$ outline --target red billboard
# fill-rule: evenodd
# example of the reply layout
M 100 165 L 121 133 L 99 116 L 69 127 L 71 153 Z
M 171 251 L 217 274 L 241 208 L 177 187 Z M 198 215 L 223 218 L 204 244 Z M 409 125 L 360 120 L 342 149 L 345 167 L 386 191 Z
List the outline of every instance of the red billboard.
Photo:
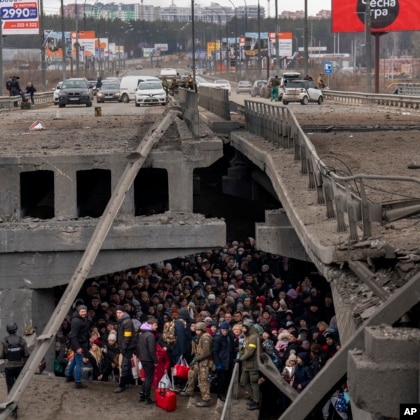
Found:
M 420 30 L 420 0 L 370 0 L 370 8 L 371 26 L 372 32 L 409 31 Z M 363 32 L 365 29 L 365 13 L 367 0 L 332 0 L 332 32 Z

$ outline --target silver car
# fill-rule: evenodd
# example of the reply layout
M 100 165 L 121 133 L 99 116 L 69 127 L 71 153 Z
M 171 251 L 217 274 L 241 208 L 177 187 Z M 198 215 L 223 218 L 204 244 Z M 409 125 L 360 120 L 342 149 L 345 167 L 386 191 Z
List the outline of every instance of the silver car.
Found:
M 164 107 L 167 103 L 167 96 L 166 92 L 163 87 L 162 83 L 158 80 L 151 80 L 149 81 L 141 82 L 139 83 L 135 93 L 135 106 L 148 105 L 156 105 L 160 104 Z
M 97 103 L 103 103 L 107 101 L 119 101 L 121 96 L 120 91 L 120 85 L 119 81 L 104 81 L 101 86 L 97 91 L 96 95 L 97 101 Z
M 302 80 L 292 80 L 288 82 L 283 93 L 282 100 L 283 104 L 286 105 L 290 102 L 299 102 L 303 105 L 306 105 L 310 102 L 315 102 L 321 105 L 324 99 L 323 96 L 322 91 L 315 87 L 314 81 Z

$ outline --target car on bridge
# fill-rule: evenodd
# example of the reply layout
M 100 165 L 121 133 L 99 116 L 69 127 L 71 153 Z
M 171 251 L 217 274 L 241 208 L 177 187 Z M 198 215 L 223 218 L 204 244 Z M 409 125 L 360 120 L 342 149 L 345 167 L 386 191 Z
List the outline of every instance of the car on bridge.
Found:
M 252 97 L 260 96 L 261 87 L 266 83 L 266 80 L 256 80 L 254 82 L 250 93 Z
M 219 88 L 225 89 L 228 90 L 229 95 L 231 92 L 231 86 L 229 81 L 225 79 L 218 79 L 213 82 L 214 87 Z
M 93 96 L 87 80 L 83 78 L 71 78 L 64 81 L 61 86 L 59 93 L 58 104 L 61 109 L 67 105 L 85 105 L 88 107 L 92 107 Z
M 252 84 L 251 82 L 246 80 L 241 80 L 243 81 L 239 81 L 236 90 L 236 94 L 247 93 L 251 94 L 252 88 Z
M 285 106 L 290 102 L 299 102 L 303 105 L 306 105 L 310 102 L 315 102 L 321 105 L 324 99 L 322 91 L 315 87 L 314 81 L 304 80 L 289 80 L 286 86 L 282 97 L 282 101 Z
M 136 90 L 135 95 L 135 106 L 139 107 L 142 105 L 157 105 L 159 104 L 163 106 L 167 105 L 167 96 L 166 92 L 163 87 L 162 83 L 158 80 L 154 81 L 152 80 L 148 80 L 150 81 L 140 82 Z
M 119 101 L 121 96 L 120 89 L 120 85 L 119 81 L 112 81 L 104 80 L 101 87 L 97 91 L 96 95 L 97 103 L 103 103 L 109 101 Z

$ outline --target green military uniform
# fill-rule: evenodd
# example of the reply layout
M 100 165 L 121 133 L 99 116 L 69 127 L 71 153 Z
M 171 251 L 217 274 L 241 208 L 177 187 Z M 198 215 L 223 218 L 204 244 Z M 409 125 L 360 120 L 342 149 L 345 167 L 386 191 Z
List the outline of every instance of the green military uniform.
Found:
M 203 324 L 204 326 L 203 332 L 200 336 L 198 341 L 196 355 L 191 365 L 188 377 L 188 383 L 185 391 L 185 395 L 193 395 L 196 384 L 196 379 L 198 379 L 198 383 L 201 395 L 204 405 L 196 404 L 200 406 L 207 406 L 207 403 L 211 400 L 210 394 L 209 373 L 214 369 L 214 363 L 211 358 L 212 352 L 212 343 L 213 339 L 211 335 L 205 332 L 205 323 L 197 323 L 196 326 L 196 330 L 198 324 Z
M 259 378 L 259 371 L 257 358 L 258 356 L 257 349 L 260 338 L 258 333 L 254 326 L 252 321 L 248 320 L 243 325 L 248 329 L 243 345 L 243 352 L 240 358 L 242 365 L 242 371 L 240 379 L 240 383 L 242 387 L 250 386 L 251 390 L 252 400 L 253 403 L 258 404 L 260 396 L 259 391 L 259 386 L 258 382 Z

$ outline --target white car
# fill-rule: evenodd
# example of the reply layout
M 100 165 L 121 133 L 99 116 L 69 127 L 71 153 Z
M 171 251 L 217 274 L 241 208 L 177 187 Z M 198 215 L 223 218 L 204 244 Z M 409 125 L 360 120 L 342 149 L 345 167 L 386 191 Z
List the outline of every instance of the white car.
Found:
M 58 105 L 59 99 L 59 95 L 62 83 L 64 82 L 60 81 L 57 85 L 55 89 L 54 90 L 53 95 L 54 105 Z
M 214 84 L 210 82 L 207 81 L 207 80 L 200 76 L 196 76 L 195 80 L 196 82 L 198 90 L 199 88 L 204 86 L 207 87 L 214 87 Z
M 303 105 L 306 105 L 310 102 L 315 102 L 321 105 L 324 99 L 323 96 L 322 91 L 315 87 L 314 81 L 302 80 L 290 80 L 285 87 L 284 92 L 282 96 L 282 101 L 285 106 L 290 102 L 299 102 Z
M 213 82 L 214 87 L 220 88 L 227 89 L 229 94 L 231 93 L 231 86 L 229 81 L 225 79 L 218 79 Z
M 162 83 L 158 80 L 150 80 L 139 83 L 135 93 L 135 106 L 148 105 L 157 105 L 159 104 L 163 106 L 167 105 L 167 96 L 166 92 L 163 87 Z

